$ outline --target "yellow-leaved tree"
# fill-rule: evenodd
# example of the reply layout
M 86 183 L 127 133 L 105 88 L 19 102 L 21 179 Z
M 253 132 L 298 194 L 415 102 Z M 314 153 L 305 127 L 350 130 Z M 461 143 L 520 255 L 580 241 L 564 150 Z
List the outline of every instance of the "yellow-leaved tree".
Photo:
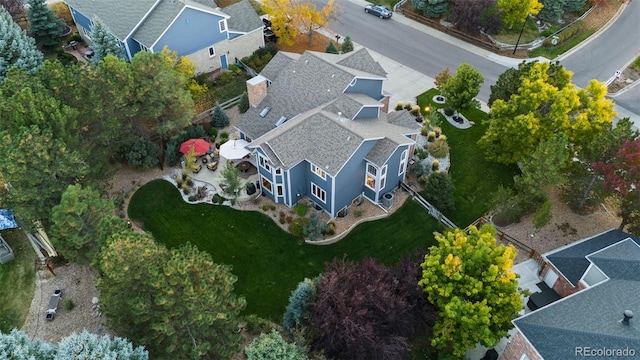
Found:
M 505 25 L 511 27 L 517 24 L 522 24 L 526 19 L 528 15 L 537 15 L 544 5 L 537 0 L 498 0 L 497 5 L 498 9 L 502 12 L 502 17 Z
M 436 237 L 439 245 L 431 247 L 422 264 L 423 274 L 419 284 L 427 294 L 429 301 L 438 308 L 439 317 L 433 329 L 432 346 L 459 357 L 464 355 L 467 349 L 474 348 L 478 342 L 488 347 L 494 347 L 513 325 L 511 321 L 522 308 L 522 301 L 517 280 L 517 275 L 510 271 L 517 252 L 513 246 L 496 245 L 495 230 L 491 225 L 485 225 L 479 230 L 472 225 L 467 235 L 463 230 L 457 229 Z
M 269 15 L 273 30 L 279 41 L 286 45 L 291 45 L 298 34 L 302 33 L 308 35 L 309 44 L 312 45 L 313 33 L 317 30 L 328 25 L 328 22 L 334 17 L 336 12 L 335 5 L 335 0 L 329 0 L 327 4 L 319 10 L 313 1 L 291 0 L 264 0 L 262 6 L 263 11 Z
M 196 100 L 206 93 L 208 89 L 206 84 L 199 84 L 194 78 L 197 66 L 192 60 L 185 56 L 178 57 L 177 52 L 172 50 L 165 46 L 161 52 L 166 64 L 171 67 L 179 73 L 184 75 L 187 80 L 186 83 L 186 89 L 190 92 L 193 99 Z

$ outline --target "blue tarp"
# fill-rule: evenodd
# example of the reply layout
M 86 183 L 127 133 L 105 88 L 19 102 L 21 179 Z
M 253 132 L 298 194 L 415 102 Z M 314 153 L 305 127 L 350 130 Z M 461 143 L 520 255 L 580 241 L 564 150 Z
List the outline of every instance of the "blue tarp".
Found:
M 0 209 L 0 230 L 10 229 L 19 227 L 13 215 L 13 211 L 10 209 Z

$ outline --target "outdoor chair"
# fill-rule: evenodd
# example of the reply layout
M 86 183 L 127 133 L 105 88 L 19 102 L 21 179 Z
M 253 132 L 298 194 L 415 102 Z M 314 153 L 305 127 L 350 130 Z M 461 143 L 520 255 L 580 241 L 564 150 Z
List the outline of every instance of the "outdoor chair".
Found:
M 207 168 L 212 171 L 215 171 L 217 169 L 218 163 L 217 161 L 213 161 L 207 164 Z
M 202 168 L 203 167 L 199 164 L 197 164 L 196 169 L 195 167 L 194 173 L 199 173 Z

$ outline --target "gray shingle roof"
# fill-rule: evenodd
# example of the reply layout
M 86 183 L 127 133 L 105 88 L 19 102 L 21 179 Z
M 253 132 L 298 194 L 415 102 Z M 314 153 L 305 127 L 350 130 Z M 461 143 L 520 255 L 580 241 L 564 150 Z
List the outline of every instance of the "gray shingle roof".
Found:
M 222 10 L 231 17 L 227 20 L 229 30 L 246 33 L 263 27 L 263 23 L 251 5 L 248 0 L 244 0 L 226 7 Z
M 390 156 L 393 152 L 398 146 L 396 143 L 386 138 L 378 140 L 374 146 L 366 156 L 366 159 L 380 167 L 384 165 Z
M 70 6 L 91 18 L 98 16 L 118 39 L 123 40 L 138 26 L 132 36 L 137 41 L 148 47 L 152 46 L 158 39 L 185 6 L 214 13 L 227 18 L 228 14 L 216 9 L 217 5 L 211 0 L 128 0 L 63 0 Z M 251 14 L 243 14 L 239 22 L 244 23 L 245 19 L 249 19 Z M 256 19 L 260 21 L 252 7 L 251 12 Z M 151 9 L 148 16 L 139 26 L 139 24 Z M 262 26 L 261 22 L 251 30 Z M 245 1 L 233 5 L 238 5 L 245 2 Z
M 560 249 L 560 250 L 545 254 L 546 258 L 566 277 L 569 282 L 575 286 L 582 277 L 590 264 L 590 262 L 587 258 L 588 255 L 627 238 L 630 238 L 640 245 L 640 239 L 618 230 L 611 230 L 582 241 Z
M 84 15 L 92 19 L 96 15 L 107 25 L 110 30 L 118 39 L 122 40 L 126 38 L 145 15 L 154 5 L 158 0 L 83 0 L 64 0 L 64 2 Z
M 277 63 L 272 67 L 266 66 L 266 78 L 272 81 L 268 93 L 258 106 L 247 111 L 236 125 L 238 129 L 255 139 L 261 136 L 272 129 L 274 124 L 283 116 L 291 118 L 299 114 L 327 103 L 339 97 L 355 77 L 362 76 L 372 78 L 387 79 L 379 72 L 384 72 L 378 63 L 373 60 L 365 48 L 355 52 L 339 55 L 307 51 L 296 60 L 291 61 L 277 56 Z M 257 115 L 266 107 L 270 107 L 271 111 L 263 119 Z M 366 64 L 372 67 L 371 72 L 362 70 Z M 344 60 L 345 64 L 339 65 L 335 64 Z M 345 61 L 351 57 L 355 58 L 350 61 Z
M 386 77 L 387 74 L 380 64 L 373 59 L 370 54 L 364 47 L 354 52 L 345 54 L 349 56 L 347 56 L 337 62 L 337 64 L 361 71 L 366 72 L 377 75 L 381 77 Z
M 577 283 L 580 278 L 591 260 L 609 279 L 560 300 L 517 319 L 513 322 L 545 360 L 563 360 L 576 357 L 576 348 L 588 346 L 594 349 L 631 349 L 640 350 L 640 321 L 632 318 L 629 325 L 620 324 L 624 310 L 630 310 L 640 315 L 640 302 L 638 298 L 640 291 L 640 245 L 638 239 L 618 230 L 611 230 L 602 234 L 568 246 L 546 256 L 549 260 L 554 259 L 554 264 L 564 275 Z M 616 356 L 602 356 L 599 358 L 612 358 Z
M 576 347 L 583 347 L 617 349 L 634 348 L 636 352 L 640 350 L 640 321 L 636 318 L 632 319 L 629 326 L 620 323 L 624 310 L 631 310 L 636 314 L 640 314 L 640 303 L 637 298 L 640 293 L 640 281 L 612 279 L 591 288 L 584 290 L 517 319 L 513 322 L 542 356 L 546 360 L 563 360 L 576 358 L 575 353 Z
M 279 51 L 276 54 L 263 69 L 259 74 L 272 81 L 274 81 L 283 69 L 287 67 L 292 61 L 299 59 L 301 55 L 296 53 L 292 53 Z
M 327 105 L 323 110 L 336 114 L 341 113 L 345 117 L 352 120 L 364 105 L 371 106 L 382 107 L 382 104 L 368 96 L 361 94 L 349 93 L 351 94 L 345 94 Z
M 398 111 L 394 111 L 388 114 L 387 116 L 389 123 L 399 126 L 414 129 L 420 129 L 422 125 L 415 121 L 415 117 L 407 110 L 402 110 Z

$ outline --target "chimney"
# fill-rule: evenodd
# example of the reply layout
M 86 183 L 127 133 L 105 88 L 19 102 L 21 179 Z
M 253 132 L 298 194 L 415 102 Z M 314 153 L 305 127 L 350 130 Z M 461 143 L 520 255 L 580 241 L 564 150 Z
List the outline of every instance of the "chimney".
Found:
M 633 312 L 630 310 L 625 310 L 623 314 L 624 318 L 621 320 L 622 324 L 627 325 L 629 325 L 630 321 L 633 317 Z
M 246 81 L 247 91 L 250 106 L 255 107 L 263 100 L 267 93 L 268 80 L 261 75 L 258 75 Z

